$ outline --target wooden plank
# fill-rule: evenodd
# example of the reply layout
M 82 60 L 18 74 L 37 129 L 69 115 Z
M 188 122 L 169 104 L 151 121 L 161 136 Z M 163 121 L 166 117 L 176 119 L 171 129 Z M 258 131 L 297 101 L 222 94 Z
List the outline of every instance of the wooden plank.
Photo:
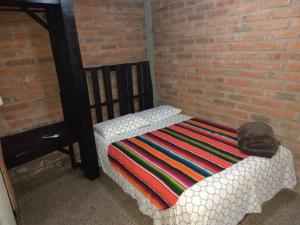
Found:
M 133 87 L 132 70 L 132 66 L 129 64 L 127 64 L 123 67 L 125 67 L 126 75 L 126 83 L 128 90 L 128 103 L 129 111 L 130 113 L 134 113 L 135 111 L 134 106 L 133 91 Z
M 98 177 L 100 172 L 99 167 L 94 136 L 93 126 L 89 100 L 87 84 L 83 69 L 82 61 L 77 33 L 73 8 L 72 2 L 69 0 L 60 0 L 61 8 L 61 13 L 63 18 L 61 22 L 63 24 L 64 30 L 57 30 L 58 33 L 62 33 L 65 38 L 65 43 L 64 43 L 67 47 L 68 53 L 65 57 L 67 58 L 70 66 L 70 71 L 71 78 L 68 82 L 72 82 L 72 90 L 74 94 L 75 98 L 73 99 L 75 107 L 74 107 L 77 112 L 75 111 L 78 117 L 77 124 L 73 124 L 79 127 L 80 131 L 80 139 L 79 143 L 82 166 L 85 176 L 89 179 L 94 179 Z
M 77 122 L 76 113 L 74 113 L 73 102 L 75 97 L 72 91 L 72 84 L 71 80 L 72 78 L 70 74 L 70 65 L 67 58 L 68 52 L 67 48 L 65 44 L 64 36 L 60 34 L 61 30 L 64 30 L 62 22 L 62 17 L 61 12 L 59 12 L 58 8 L 50 8 L 46 10 L 46 18 L 49 24 L 49 33 L 51 44 L 52 52 L 56 69 L 58 79 L 60 88 L 60 97 L 62 105 L 64 120 L 69 124 L 74 124 Z
M 14 12 L 12 11 L 17 12 L 24 12 L 18 7 L 1 7 L 0 5 L 0 11 L 9 11 Z M 30 8 L 31 13 L 32 12 L 39 13 L 45 13 L 45 10 L 41 8 Z
M 117 77 L 117 85 L 119 102 L 120 110 L 120 116 L 128 114 L 130 112 L 128 102 L 128 88 L 126 80 L 126 70 L 124 69 L 124 65 L 120 65 L 116 67 Z
M 147 90 L 144 97 L 145 97 L 145 101 L 146 109 L 153 108 L 153 90 L 151 77 L 150 66 L 149 62 L 145 62 L 144 65 L 145 72 L 144 74 L 146 82 L 145 81 L 146 90 Z
M 111 82 L 110 71 L 108 66 L 104 66 L 102 69 L 103 79 L 105 91 L 106 101 L 108 117 L 108 119 L 113 119 L 114 117 L 114 110 L 113 106 L 114 104 L 112 94 L 112 89 Z
M 113 99 L 112 103 L 113 101 L 113 104 L 115 104 L 120 102 L 119 99 Z M 105 106 L 107 107 L 107 102 L 102 102 L 101 105 L 102 107 Z M 135 95 L 134 94 L 133 99 L 137 99 L 141 96 L 138 95 Z M 94 105 L 90 105 L 90 108 L 94 109 L 97 107 Z
M 93 87 L 94 101 L 96 108 L 96 115 L 97 123 L 99 123 L 103 121 L 103 119 L 101 103 L 100 89 L 99 84 L 99 79 L 97 70 L 93 70 L 91 71 L 92 83 Z
M 47 22 L 48 21 L 45 21 L 31 10 L 29 10 L 29 9 L 25 7 L 21 7 L 20 9 L 33 19 L 42 26 L 46 29 L 49 30 L 49 28 Z
M 60 1 L 58 0 L 1 0 L 0 2 L 0 6 L 8 6 L 17 7 L 21 6 L 28 7 L 45 7 L 59 5 L 60 3 Z
M 143 64 L 139 63 L 136 65 L 137 69 L 137 76 L 138 86 L 139 102 L 139 111 L 142 111 L 143 110 L 145 106 L 144 101 L 144 96 L 143 98 L 144 92 L 144 87 L 143 83 L 144 85 L 143 72 Z
M 106 66 L 109 67 L 110 72 L 111 71 L 116 71 L 116 68 L 119 66 L 124 65 L 124 62 L 123 64 L 107 65 L 103 66 L 99 66 L 85 67 L 84 69 L 85 71 L 89 71 L 95 69 L 100 70 L 104 67 Z M 133 66 L 137 66 L 135 65 L 140 64 L 144 62 L 149 62 L 147 61 L 141 61 L 139 62 L 125 63 L 130 65 Z

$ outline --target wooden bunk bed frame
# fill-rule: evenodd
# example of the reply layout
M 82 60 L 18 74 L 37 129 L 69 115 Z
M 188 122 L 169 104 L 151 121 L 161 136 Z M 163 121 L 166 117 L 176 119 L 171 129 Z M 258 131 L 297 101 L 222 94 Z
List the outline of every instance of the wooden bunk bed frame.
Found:
M 52 129 L 65 132 L 70 139 L 70 132 L 76 133 L 76 135 L 71 135 L 72 141 L 78 141 L 80 149 L 81 162 L 80 165 L 84 172 L 85 177 L 92 180 L 99 176 L 99 169 L 93 130 L 91 113 L 89 101 L 88 90 L 80 51 L 73 8 L 71 0 L 0 0 L 0 10 L 11 11 L 21 11 L 27 14 L 49 31 L 53 55 L 57 73 L 60 89 L 60 94 L 64 119 L 62 123 L 52 125 L 22 134 L 6 137 L 1 139 L 5 161 L 13 160 L 10 167 L 22 164 L 36 158 L 55 150 L 60 150 L 64 151 L 64 149 L 55 149 L 55 147 L 60 147 L 66 141 L 57 140 L 43 142 L 37 135 Z M 23 148 L 24 144 L 17 142 L 25 137 L 28 148 L 31 147 L 30 151 Z M 45 13 L 46 19 L 45 22 L 37 13 Z M 20 148 L 11 149 L 16 145 Z M 29 144 L 28 140 L 34 141 Z
M 0 0 L 0 11 L 19 11 L 24 12 L 49 31 L 53 55 L 59 82 L 64 121 L 17 134 L 1 138 L 1 143 L 3 147 L 4 159 L 7 167 L 12 168 L 18 166 L 54 151 L 57 150 L 70 155 L 73 168 L 79 167 L 83 169 L 86 178 L 93 180 L 99 176 L 99 167 L 93 131 L 93 127 L 92 110 L 95 110 L 97 124 L 103 121 L 103 107 L 106 107 L 108 119 L 112 119 L 117 116 L 114 110 L 114 105 L 118 103 L 120 116 L 154 107 L 153 106 L 153 89 L 152 85 L 149 61 L 145 61 L 130 63 L 83 68 L 77 33 L 73 8 L 71 0 Z M 81 160 L 80 164 L 75 162 L 73 146 L 74 142 L 79 142 Z M 87 76 L 91 76 L 92 86 L 92 95 L 94 104 L 90 105 L 87 81 Z M 112 73 L 116 74 L 117 91 L 118 97 L 113 97 L 112 78 Z M 45 134 L 54 134 L 58 132 L 61 136 L 57 139 L 42 140 L 41 137 Z M 105 95 L 101 96 L 100 85 L 100 76 L 102 76 L 104 91 Z M 133 69 L 136 69 L 137 80 L 137 84 L 133 84 Z M 46 21 L 44 21 L 37 13 L 45 13 Z M 137 87 L 138 94 L 134 95 L 133 86 Z M 138 104 L 138 109 L 134 103 L 137 98 Z M 68 149 L 64 148 L 66 145 Z

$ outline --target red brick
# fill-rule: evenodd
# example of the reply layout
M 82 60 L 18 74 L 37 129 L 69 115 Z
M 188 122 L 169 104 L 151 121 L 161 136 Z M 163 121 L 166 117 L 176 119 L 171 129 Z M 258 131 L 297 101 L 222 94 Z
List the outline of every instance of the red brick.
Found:
M 240 109 L 243 110 L 243 111 L 256 113 L 263 114 L 265 110 L 261 107 L 255 106 L 256 105 L 246 104 L 241 104 L 237 106 L 239 110 Z
M 247 87 L 239 87 L 238 89 L 238 93 L 252 96 L 263 96 L 264 94 L 264 90 L 259 89 L 254 87 L 251 88 Z
M 290 130 L 299 130 L 300 128 L 300 124 L 298 123 L 284 122 L 283 124 L 282 122 L 282 127 Z
M 283 65 L 281 62 L 275 61 L 263 61 L 261 62 L 257 62 L 256 64 L 256 68 L 259 69 L 275 70 L 278 70 L 282 69 Z
M 212 17 L 217 17 L 222 16 L 226 14 L 227 14 L 228 10 L 227 12 L 227 9 L 219 9 L 221 10 L 216 10 L 207 12 L 207 16 L 211 18 Z
M 244 16 L 243 15 L 243 19 L 245 22 L 249 22 L 256 21 L 269 19 L 271 14 L 270 13 L 269 11 L 262 11 L 260 12 L 259 12 L 252 14 Z
M 239 75 L 240 77 L 251 78 L 264 78 L 266 76 L 266 72 L 259 71 L 253 70 L 249 71 L 251 70 L 244 70 L 240 71 Z
M 235 118 L 246 119 L 250 118 L 249 117 L 249 114 L 246 112 L 245 112 L 238 110 L 231 109 L 227 109 L 226 111 L 228 114 L 229 115 Z
M 30 107 L 30 103 L 26 102 L 22 102 L 24 103 L 20 103 L 11 105 L 6 105 L 6 104 L 2 106 L 1 105 L 0 112 L 3 113 L 7 113 L 20 111 L 26 109 L 28 109 Z
M 254 33 L 250 33 L 242 35 L 241 38 L 242 41 L 258 41 L 263 40 L 265 39 L 265 35 L 267 34 L 263 33 L 256 32 Z
M 292 83 L 287 83 L 286 86 L 287 91 L 294 92 L 295 92 L 299 93 L 300 91 L 300 84 L 299 82 L 296 82 Z
M 283 9 L 277 9 L 272 12 L 273 19 L 274 18 L 285 18 L 289 17 L 300 16 L 300 7 L 298 6 L 294 7 L 293 7 L 282 10 Z
M 293 111 L 300 112 L 300 103 L 294 103 L 288 102 L 284 104 L 284 108 L 288 110 Z
M 283 19 L 281 20 L 276 20 L 266 21 L 262 21 L 256 24 L 256 29 L 259 30 L 278 30 L 288 28 L 290 26 L 291 22 L 290 20 Z
M 7 97 L 8 96 L 13 96 L 18 93 L 22 93 L 24 90 L 25 89 L 21 86 L 22 87 L 16 86 L 9 86 L 11 87 L 2 88 L 0 91 L 1 96 Z
M 215 58 L 218 59 L 228 59 L 226 60 L 231 59 L 238 59 L 240 58 L 239 55 L 234 52 L 218 52 L 216 53 L 215 54 Z
M 263 9 L 264 8 L 273 8 L 287 6 L 291 3 L 291 0 L 263 0 L 261 5 Z
M 265 59 L 266 57 L 266 53 L 264 52 L 244 52 L 240 53 L 240 55 L 235 54 L 237 55 L 235 56 L 241 59 L 259 59 L 257 60 Z
M 295 119 L 295 115 L 294 112 L 286 111 L 270 110 L 268 110 L 268 115 L 272 116 L 273 117 L 285 120 L 293 120 Z
M 300 19 L 299 18 L 295 18 L 291 20 L 291 25 L 289 26 L 293 29 L 296 29 L 300 27 Z
M 232 44 L 230 46 L 232 50 L 243 51 L 249 51 L 253 49 L 254 49 L 254 44 L 250 43 L 238 43 L 240 42 Z
M 289 50 L 300 50 L 300 40 L 299 41 L 295 41 L 291 42 L 290 41 Z
M 253 104 L 261 105 L 262 106 L 266 107 L 275 108 L 279 106 L 279 101 L 265 98 L 258 98 L 254 97 L 252 98 L 253 100 Z
M 230 67 L 237 68 L 248 69 L 253 68 L 254 64 L 253 62 L 247 61 L 233 60 L 231 60 L 227 62 L 227 66 Z
M 274 38 L 277 39 L 285 39 L 300 38 L 300 30 L 298 29 L 289 29 L 291 30 L 286 30 L 274 31 Z
M 251 80 L 236 78 L 229 78 L 225 80 L 225 83 L 233 85 L 242 86 L 251 86 L 253 83 L 253 81 Z
M 222 7 L 231 5 L 236 3 L 240 1 L 238 0 L 217 0 L 216 3 L 217 6 Z
M 205 78 L 206 83 L 207 82 L 220 83 L 224 83 L 224 78 L 222 77 L 209 77 Z
M 300 63 L 296 62 L 290 62 L 289 64 L 288 62 L 287 68 L 288 66 L 288 71 L 296 72 L 300 72 Z
M 263 89 L 265 89 L 280 90 L 282 87 L 282 82 L 278 81 L 262 80 L 256 80 L 254 86 L 255 84 L 255 87 Z
M 0 89 L 1 87 L 2 88 L 6 86 L 8 82 L 6 80 L 2 79 L 0 79 Z M 3 89 L 1 89 L 1 90 L 2 90 Z M 0 93 L 1 93 L 1 92 L 0 91 Z
M 236 15 L 238 14 L 242 14 L 249 13 L 256 11 L 257 7 L 256 2 L 247 2 L 249 3 L 244 3 L 239 6 L 234 7 L 234 10 L 232 10 L 232 13 Z
M 26 65 L 30 65 L 35 63 L 34 60 L 35 59 L 29 58 L 26 58 L 22 59 L 12 59 L 7 61 L 6 64 L 8 66 L 19 66 Z
M 298 72 L 291 72 L 281 71 L 277 71 L 275 72 L 274 70 L 273 74 L 274 78 L 279 80 L 286 81 L 286 80 L 291 81 L 300 81 L 300 77 Z
M 26 118 L 22 119 L 14 120 L 13 122 L 9 122 L 8 125 L 9 129 L 14 130 L 19 130 L 20 127 L 23 127 L 28 129 L 28 128 L 32 126 L 31 123 L 33 122 L 33 118 Z
M 208 51 L 226 51 L 228 48 L 229 47 L 225 44 L 210 44 L 208 47 Z

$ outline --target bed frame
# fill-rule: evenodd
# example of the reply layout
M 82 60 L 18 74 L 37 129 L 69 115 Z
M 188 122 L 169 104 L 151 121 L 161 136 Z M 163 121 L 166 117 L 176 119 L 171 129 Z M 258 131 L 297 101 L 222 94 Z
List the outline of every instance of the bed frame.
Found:
M 74 154 L 72 148 L 68 147 L 72 151 L 66 151 L 63 147 L 74 142 L 79 143 L 81 161 L 78 165 L 84 172 L 85 177 L 91 180 L 96 178 L 100 175 L 93 129 L 92 109 L 96 111 L 96 121 L 99 122 L 103 121 L 102 107 L 107 107 L 108 120 L 113 118 L 118 115 L 114 110 L 115 104 L 119 104 L 119 114 L 123 115 L 153 107 L 153 96 L 150 72 L 149 66 L 149 62 L 142 62 L 85 68 L 83 66 L 77 33 L 73 8 L 72 4 L 72 0 L 0 0 L 0 11 L 24 12 L 48 31 L 49 33 L 53 56 L 60 88 L 60 95 L 64 120 L 63 122 L 42 127 L 17 134 L 1 138 L 1 142 L 3 149 L 5 163 L 10 168 L 23 164 L 56 150 L 69 154 L 74 165 Z M 90 105 L 86 74 L 91 74 L 93 86 L 94 105 Z M 138 95 L 133 95 L 132 67 L 136 67 L 138 79 Z M 118 98 L 113 98 L 112 92 L 111 77 L 112 72 L 116 73 Z M 45 134 L 52 134 L 55 133 L 63 134 L 58 139 L 46 142 L 40 138 Z M 99 82 L 99 75 L 102 71 L 102 79 L 104 82 L 105 96 L 100 96 L 101 92 Z M 135 109 L 134 102 L 138 98 L 139 110 Z M 40 13 L 44 14 L 43 18 Z M 19 143 L 17 147 L 15 143 Z
M 46 29 L 49 33 L 53 56 L 60 88 L 60 94 L 64 119 L 63 124 L 54 124 L 55 129 L 59 127 L 58 131 L 66 131 L 68 135 L 74 136 L 70 133 L 75 130 L 78 134 L 75 138 L 79 144 L 81 161 L 80 166 L 84 172 L 85 177 L 92 180 L 99 176 L 99 168 L 93 131 L 91 114 L 90 113 L 88 93 L 87 89 L 78 39 L 72 2 L 72 0 L 0 0 L 0 11 L 24 12 Z M 9 147 L 3 150 L 8 153 L 13 152 L 15 159 L 15 163 L 21 163 L 29 161 L 42 155 L 47 154 L 52 150 L 51 144 L 43 143 L 46 147 L 47 151 L 41 152 L 42 151 L 21 150 L 21 153 L 15 151 Z M 25 138 L 26 141 L 37 140 L 29 143 L 30 148 L 37 145 L 37 149 L 44 149 L 39 146 L 40 140 L 39 129 L 37 132 L 34 128 L 33 132 L 29 133 L 30 138 Z M 50 128 L 46 127 L 41 128 L 44 133 L 52 131 L 52 125 Z M 18 139 L 19 135 L 15 136 L 8 137 L 12 140 Z M 21 133 L 21 138 L 29 134 L 27 133 Z M 40 16 L 41 12 L 45 16 Z M 61 142 L 55 140 L 52 142 Z
M 104 121 L 103 110 L 103 106 L 107 111 L 107 119 L 112 119 L 120 115 L 120 116 L 151 108 L 153 107 L 153 91 L 150 70 L 149 61 L 140 61 L 142 62 L 126 63 L 127 64 L 109 65 L 94 67 L 84 68 L 86 76 L 91 76 L 92 86 L 92 96 L 94 104 L 90 105 L 91 110 L 95 109 L 96 121 L 98 123 Z M 118 97 L 113 98 L 112 74 L 116 73 L 116 86 Z M 99 81 L 102 80 L 104 89 L 104 94 L 101 96 L 100 86 Z M 136 69 L 137 83 L 134 84 L 133 79 L 133 70 Z M 115 113 L 114 108 L 115 104 L 119 104 L 119 114 Z M 138 93 L 134 95 L 134 85 L 137 87 Z M 134 100 L 138 100 L 138 108 L 134 105 Z

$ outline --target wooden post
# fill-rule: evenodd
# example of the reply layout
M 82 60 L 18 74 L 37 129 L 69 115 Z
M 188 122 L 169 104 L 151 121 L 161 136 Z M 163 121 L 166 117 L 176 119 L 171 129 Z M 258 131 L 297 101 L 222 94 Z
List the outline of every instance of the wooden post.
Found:
M 56 67 L 61 89 L 61 95 L 65 122 L 71 125 L 74 129 L 78 129 L 80 134 L 80 138 L 79 142 L 82 168 L 86 177 L 91 180 L 97 178 L 99 175 L 99 169 L 95 143 L 93 131 L 93 127 L 89 101 L 87 85 L 82 62 L 73 9 L 71 0 L 61 0 L 59 7 L 50 7 L 46 9 L 47 18 L 52 45 L 52 49 L 55 60 Z

